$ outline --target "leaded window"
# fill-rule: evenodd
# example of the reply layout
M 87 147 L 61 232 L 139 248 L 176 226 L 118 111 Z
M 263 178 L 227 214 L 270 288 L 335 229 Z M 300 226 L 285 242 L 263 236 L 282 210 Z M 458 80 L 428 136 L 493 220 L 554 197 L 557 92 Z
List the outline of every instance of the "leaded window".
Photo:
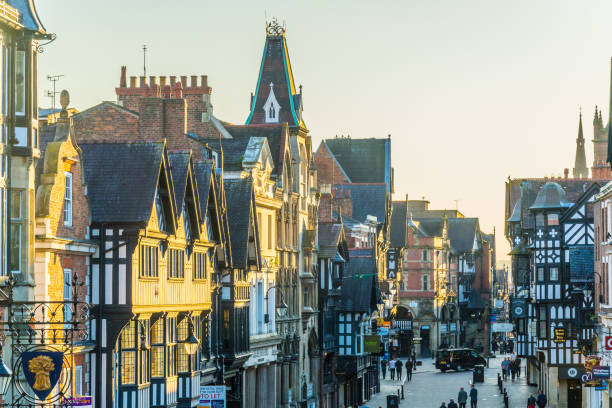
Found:
M 195 252 L 193 255 L 193 269 L 194 279 L 207 279 L 207 267 L 208 265 L 207 254 L 202 252 Z
M 168 278 L 179 279 L 184 278 L 184 251 L 175 249 L 170 249 L 168 252 L 168 261 L 167 266 Z
M 140 258 L 140 277 L 154 278 L 158 277 L 158 248 L 155 246 L 141 245 Z

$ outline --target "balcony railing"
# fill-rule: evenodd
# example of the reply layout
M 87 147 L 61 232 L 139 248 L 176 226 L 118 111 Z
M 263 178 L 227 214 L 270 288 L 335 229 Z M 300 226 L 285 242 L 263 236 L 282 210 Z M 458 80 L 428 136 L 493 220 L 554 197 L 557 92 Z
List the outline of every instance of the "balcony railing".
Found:
M 12 7 L 5 2 L 4 1 L 0 1 L 0 17 L 1 17 L 14 23 L 20 23 L 20 14 L 18 10 Z

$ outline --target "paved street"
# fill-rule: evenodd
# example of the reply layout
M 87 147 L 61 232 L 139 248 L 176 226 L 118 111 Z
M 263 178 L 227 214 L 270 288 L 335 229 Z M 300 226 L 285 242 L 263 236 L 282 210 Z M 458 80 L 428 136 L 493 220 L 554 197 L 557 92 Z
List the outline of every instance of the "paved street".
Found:
M 434 368 L 433 359 L 423 359 L 423 365 L 415 371 L 411 382 L 403 382 L 405 399 L 400 401 L 400 407 L 429 408 L 439 408 L 442 401 L 449 402 L 450 398 L 456 399 L 460 387 L 462 386 L 469 392 L 470 382 L 472 378 L 472 371 L 442 373 Z M 502 358 L 490 359 L 490 368 L 485 369 L 485 383 L 476 384 L 479 394 L 478 408 L 496 408 L 503 407 L 503 399 L 497 387 L 497 373 L 500 372 L 499 366 Z M 528 397 L 530 393 L 537 394 L 537 388 L 526 385 L 524 371 L 520 379 L 506 381 L 504 384 L 508 391 L 511 408 L 524 408 Z M 371 408 L 386 407 L 386 396 L 393 393 L 397 393 L 397 389 L 401 387 L 401 381 L 390 381 L 387 372 L 387 380 L 381 380 L 381 392 L 364 405 Z M 403 381 L 405 381 L 405 370 L 403 376 Z

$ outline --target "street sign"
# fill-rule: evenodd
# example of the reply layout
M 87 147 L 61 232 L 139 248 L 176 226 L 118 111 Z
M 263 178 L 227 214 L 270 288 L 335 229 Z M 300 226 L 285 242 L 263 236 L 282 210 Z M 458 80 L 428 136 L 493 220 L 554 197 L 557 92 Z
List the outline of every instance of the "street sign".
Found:
M 553 341 L 556 343 L 561 343 L 565 342 L 566 336 L 566 329 L 564 328 L 555 328 L 554 331 L 554 337 Z
M 74 397 L 68 397 L 64 399 L 64 405 L 72 407 L 91 408 L 93 407 L 93 398 L 90 396 L 76 396 Z
M 526 302 L 524 298 L 516 298 L 512 299 L 512 312 L 513 318 L 522 318 L 526 317 Z
M 605 336 L 605 349 L 608 350 L 612 350 L 612 336 Z
M 200 408 L 225 408 L 226 396 L 226 386 L 200 386 L 200 402 L 198 406 Z

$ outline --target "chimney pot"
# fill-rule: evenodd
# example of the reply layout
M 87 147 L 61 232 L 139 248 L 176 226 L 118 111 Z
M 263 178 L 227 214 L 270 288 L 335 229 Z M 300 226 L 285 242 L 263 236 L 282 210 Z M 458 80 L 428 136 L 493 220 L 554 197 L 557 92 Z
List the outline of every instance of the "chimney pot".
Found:
M 207 80 L 207 75 L 201 75 L 201 85 L 203 88 L 207 88 L 208 87 Z
M 157 79 L 156 76 L 150 76 L 149 78 L 150 82 L 150 86 L 152 86 L 156 84 L 157 83 Z
M 144 76 L 140 76 L 140 87 L 143 88 L 141 87 L 146 87 L 147 83 L 146 82 L 146 77 Z
M 569 168 L 565 168 L 564 171 L 564 178 L 567 179 L 569 178 Z
M 159 77 L 160 81 L 160 85 L 163 87 L 167 86 L 166 85 L 166 81 L 167 77 L 165 76 L 161 76 Z
M 182 76 L 180 77 L 181 83 L 183 88 L 187 87 L 187 76 Z
M 121 66 L 121 72 L 120 83 L 120 87 L 123 88 L 127 87 L 126 76 L 126 66 Z
M 137 81 L 137 77 L 133 76 L 131 76 L 130 79 L 130 86 L 131 88 L 135 88 L 136 86 Z
M 191 87 L 197 87 L 197 77 L 196 75 L 192 75 L 191 78 Z
M 176 76 L 170 76 L 170 85 L 172 85 L 173 86 L 176 82 Z

